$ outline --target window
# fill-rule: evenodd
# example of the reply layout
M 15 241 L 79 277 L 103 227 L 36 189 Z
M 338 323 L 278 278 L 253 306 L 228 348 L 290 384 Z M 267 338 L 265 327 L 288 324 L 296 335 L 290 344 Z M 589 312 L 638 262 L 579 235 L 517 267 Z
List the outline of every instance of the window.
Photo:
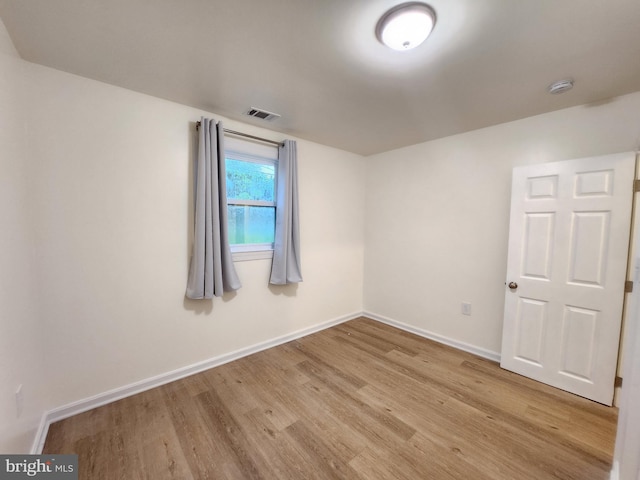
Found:
M 229 240 L 235 261 L 259 258 L 268 258 L 272 257 L 275 228 L 277 161 L 278 151 L 276 147 L 259 144 L 234 138 L 225 138 L 225 155 Z

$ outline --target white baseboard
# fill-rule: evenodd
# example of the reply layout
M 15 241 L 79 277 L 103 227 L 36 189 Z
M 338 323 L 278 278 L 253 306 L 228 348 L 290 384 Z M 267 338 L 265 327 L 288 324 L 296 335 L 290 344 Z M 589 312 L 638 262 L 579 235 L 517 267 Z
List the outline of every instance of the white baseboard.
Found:
M 124 386 L 50 410 L 43 415 L 31 449 L 31 454 L 41 454 L 46 438 L 50 424 L 55 422 L 139 393 L 192 375 L 288 342 L 318 332 L 361 316 L 362 312 L 347 315 L 300 330 L 263 342 L 165 373 Z
M 493 361 L 500 362 L 501 355 L 497 352 L 492 351 L 456 340 L 403 323 L 374 313 L 365 311 L 361 315 L 417 335 L 455 348 Z
M 32 445 L 30 453 L 33 454 L 41 454 L 43 449 L 46 438 L 51 421 L 48 420 L 47 415 L 47 411 L 42 416 Z
M 619 465 L 618 461 L 614 461 L 612 469 L 610 473 L 610 480 L 619 480 Z
M 45 413 L 42 418 L 31 450 L 31 454 L 38 454 L 42 452 L 50 424 L 55 422 L 139 393 L 192 375 L 294 340 L 320 331 L 359 317 L 364 316 L 425 338 L 495 361 L 500 362 L 500 354 L 443 336 L 369 312 L 359 312 L 347 315 L 300 330 L 257 344 L 149 378 L 56 408 Z

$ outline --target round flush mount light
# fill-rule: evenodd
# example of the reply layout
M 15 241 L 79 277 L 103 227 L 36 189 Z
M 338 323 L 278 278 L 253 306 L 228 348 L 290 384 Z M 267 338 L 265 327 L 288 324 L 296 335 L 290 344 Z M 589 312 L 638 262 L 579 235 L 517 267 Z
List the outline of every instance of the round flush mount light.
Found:
M 566 79 L 557 81 L 547 87 L 548 93 L 553 94 L 559 94 L 567 91 L 573 88 L 574 83 L 572 79 Z
M 376 28 L 376 36 L 383 44 L 395 50 L 402 51 L 412 49 L 424 42 L 431 32 L 435 24 L 436 18 L 435 12 L 429 5 L 418 2 L 410 2 L 396 6 L 385 13 L 378 22 Z

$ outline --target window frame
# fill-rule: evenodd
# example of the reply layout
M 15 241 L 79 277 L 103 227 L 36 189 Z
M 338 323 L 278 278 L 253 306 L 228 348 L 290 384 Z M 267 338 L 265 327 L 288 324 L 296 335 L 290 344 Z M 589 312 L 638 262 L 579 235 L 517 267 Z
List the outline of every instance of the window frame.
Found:
M 227 193 L 227 205 L 270 207 L 274 208 L 274 213 L 277 212 L 277 197 L 278 151 L 278 147 L 258 143 L 247 140 L 225 137 L 225 167 L 227 158 L 229 159 L 251 163 L 274 166 L 274 201 L 229 199 Z M 273 258 L 274 243 L 235 244 L 230 244 L 233 261 L 243 261 L 265 259 L 269 259 Z M 274 217 L 274 230 L 275 228 L 275 215 Z

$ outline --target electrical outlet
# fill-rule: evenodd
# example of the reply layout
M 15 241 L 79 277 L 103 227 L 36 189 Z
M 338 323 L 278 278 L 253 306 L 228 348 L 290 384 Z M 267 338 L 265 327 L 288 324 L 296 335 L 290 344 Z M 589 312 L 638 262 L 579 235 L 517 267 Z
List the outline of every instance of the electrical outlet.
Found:
M 16 390 L 15 394 L 16 406 L 16 413 L 18 419 L 22 414 L 23 410 L 24 397 L 23 399 L 23 386 L 21 383 Z
M 462 302 L 461 307 L 461 312 L 463 315 L 467 315 L 470 316 L 471 314 L 471 303 L 469 302 Z

